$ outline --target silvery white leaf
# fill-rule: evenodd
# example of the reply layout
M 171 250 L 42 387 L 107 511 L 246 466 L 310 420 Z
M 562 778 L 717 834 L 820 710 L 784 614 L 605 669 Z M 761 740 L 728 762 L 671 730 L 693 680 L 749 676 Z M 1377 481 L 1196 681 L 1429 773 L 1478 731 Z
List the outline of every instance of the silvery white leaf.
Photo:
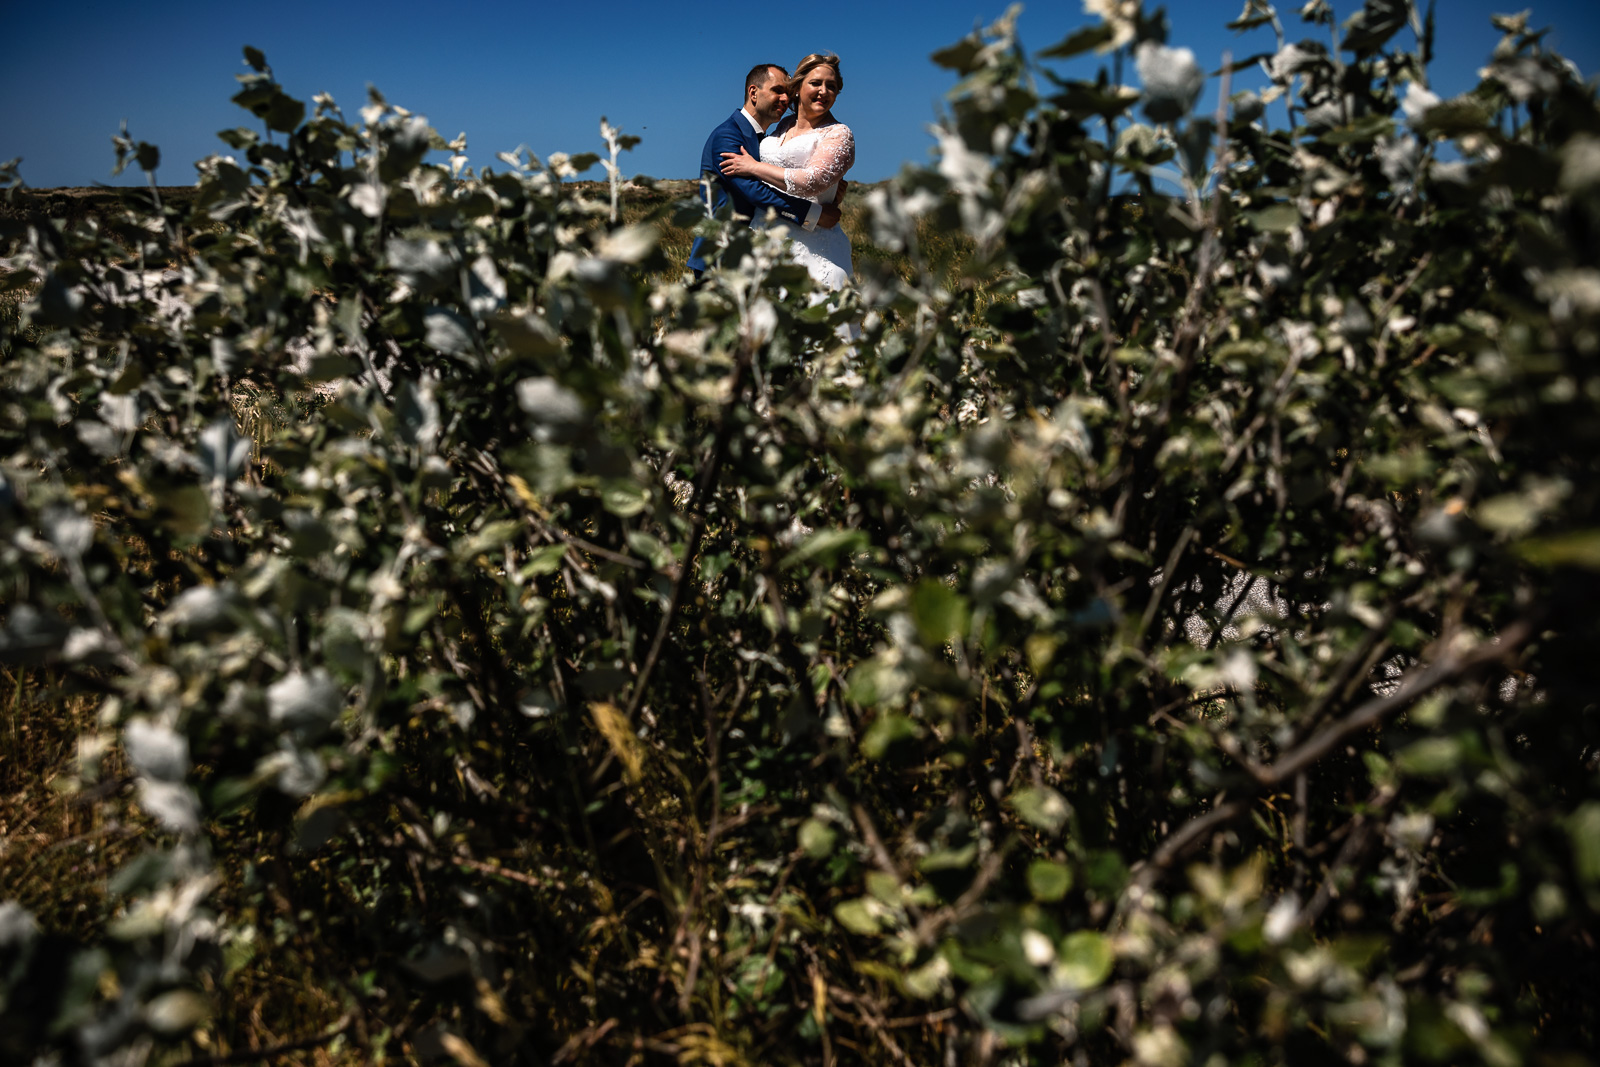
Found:
M 1560 181 L 1562 188 L 1570 192 L 1579 192 L 1600 187 L 1600 137 L 1589 134 L 1580 134 L 1573 137 L 1563 149 Z
M 444 354 L 458 356 L 470 354 L 476 350 L 476 339 L 471 323 L 453 309 L 436 306 L 425 311 L 423 318 L 425 330 L 424 342 L 430 347 Z
M 518 704 L 519 711 L 526 716 L 533 719 L 549 718 L 557 709 L 557 702 L 547 687 L 538 687 L 527 691 L 520 698 Z
M 404 152 L 417 152 L 426 151 L 431 145 L 432 130 L 426 119 L 421 116 L 412 115 L 402 118 L 396 127 L 393 144 Z
M 168 782 L 181 782 L 190 769 L 188 740 L 166 725 L 152 722 L 143 718 L 134 718 L 126 724 L 123 731 L 123 746 L 130 762 L 138 773 L 146 778 Z
M 1281 82 L 1327 62 L 1326 55 L 1320 49 L 1303 47 L 1296 44 L 1287 44 L 1274 55 L 1267 66 L 1269 76 L 1275 81 Z
M 1426 811 L 1414 813 L 1396 813 L 1391 819 L 1388 826 L 1389 835 L 1399 847 L 1416 852 L 1421 851 L 1428 843 L 1433 835 L 1435 827 L 1434 817 Z
M 236 367 L 238 362 L 235 346 L 230 339 L 219 336 L 211 338 L 210 345 L 210 350 L 213 363 L 218 373 L 226 375 L 232 374 Z
M 480 317 L 491 313 L 504 305 L 507 297 L 507 286 L 497 269 L 493 260 L 488 255 L 481 255 L 472 262 L 469 272 L 470 297 L 469 304 L 470 310 Z
M 34 939 L 39 931 L 39 927 L 32 914 L 15 901 L 9 900 L 0 903 L 0 949 L 14 949 L 25 945 Z
M 1269 911 L 1262 928 L 1265 939 L 1271 944 L 1282 944 L 1291 936 L 1298 922 L 1300 911 L 1300 902 L 1297 895 L 1291 892 L 1279 898 Z
M 122 433 L 131 433 L 139 428 L 139 404 L 137 394 L 126 394 L 122 395 L 102 394 L 99 407 L 101 418 L 105 424 Z
M 1379 138 L 1374 147 L 1384 176 L 1390 181 L 1397 184 L 1414 180 L 1421 158 L 1421 146 L 1415 137 L 1406 136 L 1399 138 Z
M 232 480 L 243 470 L 251 449 L 251 439 L 239 435 L 231 417 L 223 416 L 213 422 L 199 434 L 197 459 L 203 480 L 219 488 Z
M 395 392 L 395 411 L 400 437 L 404 445 L 430 451 L 441 427 L 439 407 L 434 395 L 432 380 L 424 378 L 420 383 L 407 380 L 400 383 Z
M 1419 84 L 1412 82 L 1407 85 L 1406 92 L 1401 102 L 1401 108 L 1408 120 L 1414 123 L 1423 117 L 1430 110 L 1441 102 L 1438 96 Z
M 599 254 L 606 258 L 630 264 L 637 264 L 654 249 L 659 238 L 657 230 L 652 226 L 637 224 L 624 227 L 603 237 L 599 245 Z
M 574 392 L 553 379 L 545 377 L 533 377 L 518 382 L 516 388 L 518 403 L 536 425 L 536 432 L 542 440 L 556 439 L 567 435 L 588 421 L 582 399 Z
M 382 214 L 386 201 L 386 193 L 382 186 L 377 184 L 364 183 L 354 186 L 349 195 L 350 204 L 369 218 L 377 218 Z
M 962 137 L 954 131 L 939 128 L 934 130 L 940 144 L 939 173 L 950 181 L 955 190 L 962 193 L 976 193 L 986 191 L 993 169 L 992 163 L 985 157 L 970 151 Z
M 623 276 L 616 262 L 611 260 L 595 257 L 577 259 L 572 268 L 572 275 L 581 282 L 591 286 L 607 286 L 614 287 L 621 284 Z
M 0 628 L 0 649 L 11 654 L 26 652 L 36 653 L 60 647 L 68 633 L 68 627 L 59 617 L 43 613 L 31 604 L 23 603 L 12 608 L 4 626 Z
M 919 188 L 907 196 L 898 195 L 888 188 L 880 187 L 867 192 L 868 217 L 873 228 L 873 238 L 876 243 L 898 250 L 904 249 L 907 241 L 915 236 L 916 220 L 937 205 L 939 199 L 928 190 Z
M 1266 247 L 1263 251 L 1261 259 L 1256 266 L 1256 272 L 1264 284 L 1271 286 L 1280 286 L 1288 283 L 1294 277 L 1294 269 L 1286 250 L 1276 243 Z
M 1241 649 L 1232 650 L 1225 658 L 1218 669 L 1218 678 L 1225 684 L 1240 692 L 1247 692 L 1253 690 L 1257 676 L 1257 666 L 1254 655 Z
M 778 321 L 776 311 L 771 302 L 765 299 L 760 299 L 749 310 L 745 324 L 745 331 L 750 341 L 757 345 L 763 344 L 770 340 L 775 332 Z
M 285 727 L 324 726 L 331 724 L 338 717 L 342 702 L 340 691 L 328 673 L 321 667 L 310 672 L 296 671 L 289 673 L 267 689 L 268 716 L 272 722 Z
M 198 830 L 200 809 L 198 799 L 192 790 L 181 784 L 144 778 L 139 781 L 139 801 L 142 807 L 166 829 L 179 833 L 189 833 Z
M 1136 67 L 1144 90 L 1144 111 L 1155 122 L 1172 122 L 1187 114 L 1194 104 L 1205 82 L 1205 75 L 1189 48 L 1171 48 L 1148 41 L 1140 43 L 1136 53 Z
M 124 437 L 103 422 L 86 418 L 80 418 L 73 425 L 74 430 L 84 445 L 97 455 L 107 458 L 121 454 L 124 450 Z
M 1265 113 L 1265 104 L 1260 95 L 1250 90 L 1245 90 L 1234 94 L 1232 99 L 1233 107 L 1232 121 L 1236 123 L 1247 124 L 1253 123 Z
M 1351 109 L 1352 102 L 1350 98 L 1329 95 L 1305 110 L 1305 121 L 1308 126 L 1320 128 L 1332 128 L 1344 124 Z
M 578 268 L 579 260 L 575 253 L 564 249 L 551 256 L 547 272 L 548 278 L 552 281 L 559 281 L 574 274 Z
M 71 630 L 61 650 L 61 655 L 65 660 L 73 662 L 84 660 L 109 651 L 113 648 L 102 632 L 96 629 L 82 627 Z
M 159 1033 L 174 1035 L 191 1031 L 209 1016 L 209 1009 L 204 998 L 191 990 L 177 989 L 162 994 L 152 999 L 144 1008 L 144 1020 L 151 1029 Z
M 986 604 L 994 602 L 1012 585 L 1016 578 L 1016 568 L 1009 560 L 995 559 L 982 562 L 974 570 L 972 581 L 972 597 L 978 604 Z
M 1560 76 L 1542 56 L 1518 55 L 1499 59 L 1478 72 L 1480 78 L 1495 80 L 1504 86 L 1512 97 L 1519 102 L 1526 102 L 1537 97 L 1544 97 L 1554 94 L 1560 86 Z
M 168 626 L 210 629 L 229 622 L 236 599 L 229 587 L 202 585 L 186 589 L 170 602 L 163 615 L 163 620 Z
M 57 505 L 46 509 L 41 517 L 46 539 L 68 558 L 80 558 L 93 542 L 94 526 L 92 521 L 70 506 Z
M 999 602 L 1022 618 L 1048 624 L 1054 614 L 1047 601 L 1040 595 L 1032 582 L 1024 580 L 1007 589 L 999 595 Z
M 278 768 L 276 784 L 281 791 L 290 796 L 301 797 L 311 795 L 326 779 L 327 773 L 325 763 L 319 754 L 312 750 L 291 747 L 275 756 L 273 763 Z
M 451 281 L 456 276 L 457 262 L 454 252 L 435 240 L 392 237 L 385 243 L 385 257 L 389 265 L 412 288 L 421 292 L 429 292 Z

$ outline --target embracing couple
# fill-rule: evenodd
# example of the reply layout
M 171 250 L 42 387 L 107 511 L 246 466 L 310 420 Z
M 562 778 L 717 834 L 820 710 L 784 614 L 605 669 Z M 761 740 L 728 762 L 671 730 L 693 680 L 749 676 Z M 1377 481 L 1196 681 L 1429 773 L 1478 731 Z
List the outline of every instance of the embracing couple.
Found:
M 843 175 L 854 164 L 854 138 L 849 128 L 835 119 L 830 111 L 843 85 L 838 56 L 821 52 L 804 57 L 792 76 L 781 66 L 761 63 L 746 74 L 743 106 L 711 133 L 700 158 L 702 179 L 714 179 L 713 211 L 731 201 L 734 213 L 761 223 L 771 208 L 789 237 L 793 256 L 825 290 L 840 290 L 852 273 L 850 240 L 838 225 L 845 186 Z M 703 239 L 696 238 L 687 263 L 697 278 L 706 268 Z

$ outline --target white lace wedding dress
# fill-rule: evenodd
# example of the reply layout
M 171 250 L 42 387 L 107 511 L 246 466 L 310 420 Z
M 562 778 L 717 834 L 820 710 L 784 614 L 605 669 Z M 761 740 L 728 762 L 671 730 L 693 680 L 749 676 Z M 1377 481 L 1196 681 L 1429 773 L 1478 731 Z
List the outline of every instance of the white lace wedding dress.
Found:
M 797 134 L 792 132 L 794 118 L 791 114 L 783 120 L 772 134 L 760 142 L 760 160 L 785 168 L 784 192 L 820 203 L 831 203 L 837 195 L 839 181 L 854 162 L 854 139 L 849 127 L 837 122 L 827 126 Z M 850 239 L 841 226 L 806 230 L 780 221 L 773 224 L 783 226 L 792 241 L 791 250 L 796 260 L 806 267 L 811 276 L 827 290 L 839 290 L 853 274 Z

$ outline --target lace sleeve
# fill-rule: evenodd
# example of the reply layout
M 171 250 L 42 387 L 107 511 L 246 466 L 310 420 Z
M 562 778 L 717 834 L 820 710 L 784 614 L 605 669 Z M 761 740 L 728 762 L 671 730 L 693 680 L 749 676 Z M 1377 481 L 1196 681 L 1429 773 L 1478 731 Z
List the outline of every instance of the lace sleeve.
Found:
M 840 122 L 822 130 L 815 148 L 802 167 L 784 169 L 786 190 L 791 195 L 814 197 L 837 182 L 854 163 L 854 140 L 851 130 Z

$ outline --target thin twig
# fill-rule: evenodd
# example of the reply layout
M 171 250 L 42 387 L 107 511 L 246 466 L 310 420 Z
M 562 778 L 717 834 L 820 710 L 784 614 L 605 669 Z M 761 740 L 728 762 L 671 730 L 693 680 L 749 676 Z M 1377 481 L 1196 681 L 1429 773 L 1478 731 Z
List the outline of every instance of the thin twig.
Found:
M 723 410 L 710 454 L 696 484 L 688 509 L 691 520 L 691 528 L 679 565 L 679 572 L 651 645 L 633 689 L 626 712 L 627 721 L 633 721 L 636 717 L 687 587 L 695 573 L 693 565 L 706 525 L 705 506 L 715 487 L 735 423 L 735 414 L 742 404 L 745 377 L 752 363 L 753 352 L 750 343 L 741 346 L 730 384 L 729 398 Z
M 352 1024 L 353 1016 L 348 1011 L 329 1030 L 317 1035 L 261 1048 L 246 1050 L 228 1054 L 194 1058 L 180 1063 L 177 1067 L 220 1067 L 224 1065 L 265 1061 L 287 1053 L 313 1048 L 329 1043 L 346 1032 Z
M 1486 663 L 1507 657 L 1535 633 L 1535 619 L 1523 618 L 1506 627 L 1494 641 L 1487 641 L 1463 654 L 1448 650 L 1449 638 L 1438 643 L 1448 649 L 1434 664 L 1403 679 L 1391 693 L 1372 699 L 1268 765 L 1256 765 L 1239 756 L 1253 780 L 1245 796 L 1224 803 L 1220 794 L 1211 810 L 1193 818 L 1168 835 L 1134 877 L 1134 884 L 1146 890 L 1186 851 L 1207 832 L 1248 812 L 1258 794 L 1300 775 L 1350 737 L 1382 722 L 1437 688 Z

